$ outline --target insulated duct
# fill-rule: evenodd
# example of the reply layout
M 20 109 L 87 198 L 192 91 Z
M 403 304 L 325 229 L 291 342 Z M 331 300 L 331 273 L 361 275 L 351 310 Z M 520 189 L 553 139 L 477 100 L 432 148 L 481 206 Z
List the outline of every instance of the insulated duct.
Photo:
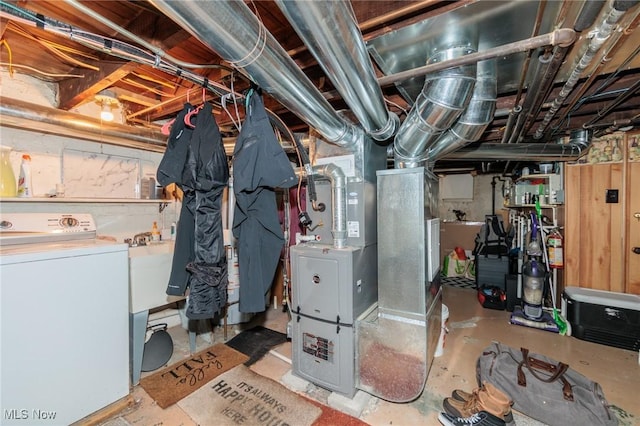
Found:
M 241 0 L 188 2 L 184 1 L 150 0 L 152 4 L 199 40 L 217 52 L 223 59 L 239 69 L 244 69 L 259 86 L 300 118 L 319 132 L 329 141 L 340 146 L 348 146 L 360 140 L 361 130 L 341 118 L 319 91 L 288 55 L 250 9 Z
M 440 137 L 428 151 L 428 163 L 434 163 L 445 155 L 480 139 L 487 126 L 492 122 L 495 109 L 497 93 L 497 69 L 495 60 L 488 60 L 477 63 L 477 78 L 472 97 L 465 111 L 453 127 Z
M 441 71 L 428 77 L 421 92 L 412 107 L 407 117 L 401 126 L 395 139 L 394 150 L 396 168 L 410 168 L 422 166 L 425 162 L 428 150 L 438 137 L 454 123 L 466 107 L 470 99 L 475 82 L 476 64 L 471 64 Z M 428 59 L 428 63 L 444 61 L 471 53 L 473 49 L 457 46 L 435 54 Z
M 346 247 L 347 236 L 346 217 L 347 217 L 346 198 L 347 185 L 346 178 L 341 168 L 332 163 L 318 165 L 313 167 L 313 174 L 325 177 L 330 180 L 332 191 L 331 201 L 332 215 L 332 233 L 334 244 L 334 248 L 342 248 Z
M 363 39 L 349 1 L 301 1 L 275 0 L 278 6 L 323 69 L 365 130 L 374 139 L 384 141 L 393 136 L 399 126 L 399 117 L 387 110 L 381 88 L 378 83 Z
M 590 131 L 586 130 L 578 130 L 570 133 L 569 141 L 565 144 L 549 143 L 523 143 L 513 144 L 491 143 L 483 143 L 476 147 L 466 147 L 451 153 L 446 156 L 446 160 L 461 160 L 500 161 L 517 159 L 523 161 L 547 162 L 554 161 L 574 161 L 585 155 L 591 144 L 592 135 Z
M 78 114 L 10 98 L 3 97 L 0 107 L 1 126 L 9 127 L 70 137 L 96 142 L 128 147 L 155 152 L 164 152 L 167 144 L 167 137 L 160 132 L 155 130 L 112 123 L 105 123 L 100 120 Z
M 613 7 L 598 28 L 596 34 L 592 37 L 587 49 L 573 69 L 569 77 L 565 83 L 557 97 L 553 102 L 551 107 L 546 114 L 534 135 L 534 139 L 540 139 L 544 134 L 544 132 L 555 115 L 563 104 L 565 100 L 573 90 L 579 79 L 582 74 L 587 68 L 614 30 L 616 25 L 624 14 L 635 2 L 614 2 Z

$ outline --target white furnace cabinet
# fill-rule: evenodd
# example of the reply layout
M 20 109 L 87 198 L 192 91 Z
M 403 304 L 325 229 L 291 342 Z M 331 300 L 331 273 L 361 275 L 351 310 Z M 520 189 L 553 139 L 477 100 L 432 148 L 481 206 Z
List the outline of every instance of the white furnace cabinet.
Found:
M 291 252 L 293 285 L 292 316 L 292 367 L 295 374 L 327 389 L 352 397 L 355 392 L 355 323 L 357 318 L 377 300 L 377 286 L 375 273 L 376 257 L 376 245 L 359 248 L 354 247 L 336 248 L 327 245 L 307 243 L 292 247 Z
M 1 377 L 0 412 L 2 425 L 57 425 L 70 424 L 128 395 L 129 391 L 128 280 L 128 259 L 127 246 L 122 244 L 102 244 L 94 239 L 89 241 L 23 245 L 11 247 L 1 247 L 0 266 L 1 342 L 0 371 Z

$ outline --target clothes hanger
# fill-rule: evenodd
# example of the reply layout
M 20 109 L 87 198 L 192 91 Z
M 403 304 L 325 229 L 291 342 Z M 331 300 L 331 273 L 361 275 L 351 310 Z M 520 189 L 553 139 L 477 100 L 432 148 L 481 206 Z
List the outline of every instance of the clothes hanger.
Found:
M 223 109 L 227 114 L 231 120 L 236 129 L 241 130 L 241 122 L 238 111 L 236 98 L 233 93 L 228 93 L 221 96 L 221 105 Z M 228 110 L 226 104 L 229 99 L 233 99 L 233 102 L 235 106 L 235 118 L 231 111 Z M 233 86 L 232 89 L 233 92 Z
M 165 123 L 161 128 L 161 133 L 166 136 L 170 135 L 171 128 L 174 123 L 176 119 L 175 116 L 173 119 Z M 186 103 L 189 104 L 190 102 L 190 90 L 187 90 L 186 95 Z
M 203 107 L 205 102 L 206 102 L 205 90 L 205 86 L 208 80 L 205 77 L 205 83 L 203 84 L 202 95 L 202 104 L 190 111 L 185 115 L 184 120 L 185 125 L 189 127 L 190 128 L 195 128 L 195 126 L 191 121 L 192 117 L 198 113 Z
M 170 134 L 171 128 L 176 119 L 177 118 L 173 118 L 173 119 L 169 121 L 162 125 L 161 129 L 161 133 L 165 136 L 169 136 Z
M 241 121 L 238 109 L 238 97 L 235 93 L 234 84 L 235 79 L 233 70 L 231 74 L 230 93 L 221 96 L 221 105 L 223 109 L 227 114 L 238 131 L 241 131 L 242 127 L 242 121 Z M 226 104 L 229 99 L 232 99 L 235 111 L 235 116 L 227 109 Z

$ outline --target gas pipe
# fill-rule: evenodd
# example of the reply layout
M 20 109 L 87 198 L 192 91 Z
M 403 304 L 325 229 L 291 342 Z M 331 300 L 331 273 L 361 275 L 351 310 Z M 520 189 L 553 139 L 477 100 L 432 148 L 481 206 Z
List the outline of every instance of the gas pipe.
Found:
M 547 240 L 549 267 L 557 269 L 563 268 L 563 237 L 560 232 L 555 228 L 549 235 Z

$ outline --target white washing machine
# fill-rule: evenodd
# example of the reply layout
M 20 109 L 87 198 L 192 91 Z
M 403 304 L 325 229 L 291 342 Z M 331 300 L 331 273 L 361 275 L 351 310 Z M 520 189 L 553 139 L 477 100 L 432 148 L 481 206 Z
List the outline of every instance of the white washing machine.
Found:
M 0 397 L 0 425 L 20 424 L 70 424 L 128 395 L 129 386 L 128 279 L 128 245 L 96 240 L 96 226 L 90 214 L 0 213 L 0 325 L 1 330 L 0 365 L 1 386 Z

